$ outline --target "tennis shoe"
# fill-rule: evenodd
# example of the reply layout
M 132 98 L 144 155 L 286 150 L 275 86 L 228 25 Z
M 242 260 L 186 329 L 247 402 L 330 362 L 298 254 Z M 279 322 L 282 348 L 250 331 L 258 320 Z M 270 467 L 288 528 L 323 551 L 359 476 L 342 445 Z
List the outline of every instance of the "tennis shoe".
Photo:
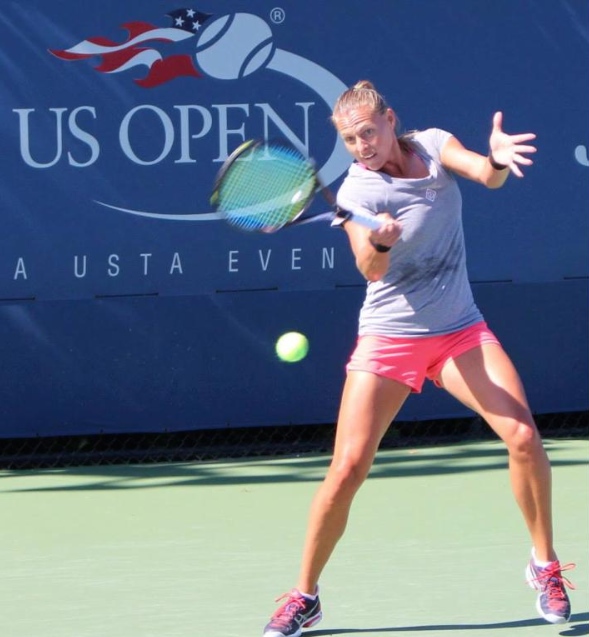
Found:
M 297 589 L 294 589 L 280 597 L 276 601 L 285 600 L 283 604 L 278 608 L 264 629 L 263 637 L 300 637 L 302 633 L 302 628 L 308 628 L 318 623 L 322 617 L 321 605 L 318 596 L 313 600 L 302 595 Z
M 575 587 L 569 580 L 562 575 L 562 571 L 571 569 L 576 566 L 570 563 L 561 566 L 559 561 L 550 562 L 545 568 L 537 566 L 532 557 L 526 569 L 526 579 L 531 588 L 539 591 L 536 606 L 538 613 L 547 621 L 554 624 L 566 623 L 569 619 L 571 614 L 571 605 L 565 586 L 574 589 Z

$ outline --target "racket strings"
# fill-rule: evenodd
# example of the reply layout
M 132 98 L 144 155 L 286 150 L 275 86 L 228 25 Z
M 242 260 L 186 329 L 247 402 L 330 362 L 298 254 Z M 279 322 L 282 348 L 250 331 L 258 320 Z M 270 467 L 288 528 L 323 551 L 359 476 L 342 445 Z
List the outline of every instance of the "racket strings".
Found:
M 226 174 L 219 190 L 218 207 L 231 224 L 245 230 L 261 230 L 272 231 L 281 227 L 293 220 L 303 212 L 315 192 L 316 182 L 314 170 L 307 160 L 296 150 L 285 147 L 270 147 L 260 146 L 252 149 L 234 162 Z

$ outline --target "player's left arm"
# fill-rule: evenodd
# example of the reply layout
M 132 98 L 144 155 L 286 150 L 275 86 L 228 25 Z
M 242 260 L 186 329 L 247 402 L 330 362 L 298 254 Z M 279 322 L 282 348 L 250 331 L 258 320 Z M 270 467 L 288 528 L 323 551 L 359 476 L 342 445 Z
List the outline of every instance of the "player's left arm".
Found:
M 536 135 L 532 133 L 510 135 L 502 131 L 502 124 L 503 116 L 500 111 L 494 114 L 492 130 L 489 140 L 489 154 L 485 156 L 465 148 L 461 142 L 455 137 L 450 137 L 441 150 L 440 156 L 442 164 L 445 168 L 463 177 L 480 183 L 489 188 L 499 188 L 504 184 L 510 172 L 519 177 L 524 177 L 520 166 L 530 166 L 534 162 L 526 155 L 536 152 L 536 147 L 525 143 L 535 139 Z

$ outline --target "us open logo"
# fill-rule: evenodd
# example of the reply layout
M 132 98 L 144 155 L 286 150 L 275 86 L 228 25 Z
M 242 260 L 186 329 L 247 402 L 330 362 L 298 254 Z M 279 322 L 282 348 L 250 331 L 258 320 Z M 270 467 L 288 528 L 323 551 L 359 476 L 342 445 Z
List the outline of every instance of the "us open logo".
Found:
M 122 24 L 128 35 L 125 41 L 117 42 L 104 37 L 92 37 L 81 41 L 69 48 L 60 50 L 52 49 L 51 53 L 60 59 L 70 62 L 90 59 L 99 61 L 94 71 L 109 74 L 127 74 L 147 66 L 147 75 L 132 80 L 141 88 L 154 89 L 179 77 L 192 77 L 201 82 L 207 77 L 223 81 L 241 80 L 258 73 L 280 74 L 295 79 L 305 85 L 323 101 L 328 110 L 347 86 L 327 69 L 312 61 L 278 47 L 271 26 L 262 17 L 249 13 L 238 12 L 217 17 L 194 9 L 178 9 L 167 14 L 172 20 L 172 25 L 161 27 L 140 21 Z M 318 168 L 320 177 L 328 186 L 342 175 L 349 165 L 349 158 L 342 143 L 335 135 L 332 152 Z M 174 220 L 210 221 L 218 218 L 216 213 L 204 212 L 173 214 L 132 209 L 113 202 L 95 200 L 97 204 L 123 212 L 142 216 Z M 281 134 L 305 153 L 310 154 L 308 131 L 302 138 L 268 105 L 263 114 L 279 130 Z M 125 153 L 137 164 L 142 164 L 129 144 L 127 131 L 133 118 L 139 110 L 138 106 L 124 118 L 119 137 Z M 172 147 L 173 126 L 167 115 L 158 107 L 144 104 L 142 111 L 149 110 L 159 118 L 166 137 L 164 149 Z M 194 40 L 195 44 L 192 55 L 173 51 L 179 43 Z M 221 161 L 226 157 L 220 156 L 214 161 Z M 162 54 L 162 47 L 171 53 Z M 256 105 L 263 110 L 265 105 Z M 185 105 L 186 111 L 192 106 Z

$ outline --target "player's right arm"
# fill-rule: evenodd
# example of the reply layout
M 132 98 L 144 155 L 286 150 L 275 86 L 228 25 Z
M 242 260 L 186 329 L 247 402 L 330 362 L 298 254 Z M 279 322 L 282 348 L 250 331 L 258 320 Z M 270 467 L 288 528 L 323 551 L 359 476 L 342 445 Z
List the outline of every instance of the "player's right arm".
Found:
M 390 253 L 396 243 L 401 236 L 402 228 L 401 224 L 393 219 L 388 213 L 382 213 L 376 216 L 384 223 L 378 230 L 369 230 L 357 224 L 347 222 L 344 225 L 355 259 L 356 266 L 365 279 L 372 282 L 380 280 L 387 272 L 389 264 Z M 386 252 L 385 248 L 392 248 Z

